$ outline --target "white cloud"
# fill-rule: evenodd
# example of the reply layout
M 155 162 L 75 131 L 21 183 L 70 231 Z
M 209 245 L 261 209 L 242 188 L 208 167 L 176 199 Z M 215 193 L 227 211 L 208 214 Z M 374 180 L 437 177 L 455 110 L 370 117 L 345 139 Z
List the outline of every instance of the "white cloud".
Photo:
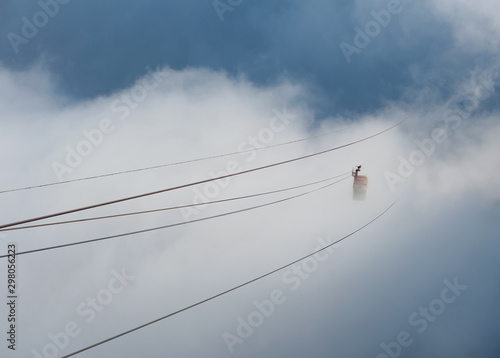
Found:
M 436 0 L 430 2 L 431 6 L 435 9 L 436 13 L 444 20 L 451 24 L 455 34 L 456 43 L 462 50 L 467 49 L 476 52 L 498 52 L 499 48 L 500 28 L 500 4 L 494 0 L 483 0 L 471 2 L 466 0 Z
M 79 323 L 83 333 L 72 340 L 65 354 L 183 307 L 273 269 L 317 248 L 316 236 L 342 237 L 372 219 L 397 196 L 405 192 L 400 203 L 380 221 L 353 237 L 295 293 L 282 283 L 280 274 L 89 352 L 81 356 L 134 356 L 148 346 L 148 356 L 230 356 L 221 335 L 236 328 L 235 318 L 250 313 L 253 301 L 265 299 L 275 287 L 286 291 L 288 300 L 243 346 L 237 347 L 235 356 L 253 355 L 268 344 L 282 347 L 280 355 L 293 350 L 292 339 L 301 334 L 300 344 L 311 344 L 317 335 L 335 337 L 331 352 L 349 352 L 354 356 L 377 356 L 379 344 L 406 328 L 408 314 L 433 299 L 443 280 L 458 275 L 476 288 L 454 306 L 459 310 L 481 301 L 479 291 L 492 282 L 478 276 L 481 270 L 463 264 L 472 260 L 467 235 L 456 239 L 464 227 L 477 230 L 476 242 L 486 243 L 491 229 L 474 210 L 487 198 L 489 206 L 498 203 L 500 166 L 496 141 L 500 128 L 492 114 L 479 118 L 468 117 L 431 156 L 392 195 L 383 173 L 397 170 L 399 154 L 405 157 L 418 148 L 414 144 L 441 122 L 419 121 L 423 118 L 441 118 L 448 104 L 413 109 L 408 123 L 383 135 L 342 150 L 289 165 L 234 178 L 216 198 L 230 197 L 296 185 L 348 171 L 355 165 L 362 163 L 369 178 L 369 193 L 367 202 L 352 202 L 351 179 L 320 193 L 255 211 L 187 226 L 26 256 L 20 262 L 22 355 L 50 343 L 46 333 L 60 331 L 70 319 Z M 122 121 L 110 109 L 111 103 L 132 89 L 73 106 L 59 106 L 48 80 L 34 90 L 13 80 L 15 74 L 1 73 L 18 97 L 28 96 L 37 105 L 20 109 L 17 101 L 0 100 L 11 116 L 0 136 L 5 148 L 0 159 L 8 174 L 2 176 L 2 189 L 57 180 L 50 163 L 64 159 L 66 145 L 74 146 L 83 139 L 82 130 L 97 128 L 101 119 L 108 116 L 116 127 L 68 177 L 75 178 L 236 151 L 239 145 L 269 126 L 277 108 L 295 116 L 267 145 L 271 145 L 350 126 L 348 118 L 327 118 L 314 130 L 313 110 L 307 106 L 308 91 L 298 85 L 285 82 L 275 87 L 257 87 L 243 80 L 199 68 L 182 71 L 170 71 L 167 79 L 153 91 Z M 158 189 L 205 178 L 226 168 L 229 157 L 204 162 L 29 191 L 3 194 L 2 223 Z M 22 250 L 102 236 L 182 221 L 182 215 L 178 211 L 145 216 L 8 233 Z M 409 114 L 395 104 L 384 111 L 360 119 L 354 128 L 310 141 L 258 152 L 254 161 L 242 153 L 233 157 L 241 168 L 248 169 L 339 145 L 379 132 Z M 79 303 L 107 286 L 112 270 L 124 267 L 137 279 L 88 325 L 74 312 Z M 190 189 L 99 209 L 95 215 L 190 203 L 194 194 Z M 264 198 L 203 209 L 198 218 L 271 200 Z M 454 330 L 443 322 L 472 318 L 451 313 L 432 329 Z M 452 244 L 460 259 L 448 257 L 444 248 Z M 35 71 L 25 76 L 37 82 L 45 76 Z M 315 332 L 305 336 L 299 323 Z M 414 338 L 428 340 L 431 333 Z M 449 223 L 454 220 L 463 221 L 455 227 Z M 485 310 L 492 307 L 489 301 L 483 306 Z M 408 348 L 416 351 L 420 343 Z

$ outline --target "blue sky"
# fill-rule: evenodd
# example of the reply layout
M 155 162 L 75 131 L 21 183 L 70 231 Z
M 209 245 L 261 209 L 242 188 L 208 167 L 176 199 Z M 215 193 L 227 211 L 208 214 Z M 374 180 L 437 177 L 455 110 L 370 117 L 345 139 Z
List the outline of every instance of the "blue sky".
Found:
M 320 258 L 302 263 L 210 302 L 76 356 L 84 357 L 135 356 L 162 357 L 391 357 L 453 356 L 459 358 L 498 357 L 500 352 L 499 265 L 500 161 L 499 152 L 500 6 L 495 0 L 416 0 L 334 1 L 263 0 L 109 1 L 46 0 L 36 1 L 0 1 L 0 162 L 3 168 L 0 191 L 155 166 L 157 169 L 17 191 L 0 192 L 1 224 L 241 171 L 329 149 L 376 134 L 407 118 L 403 124 L 374 138 L 335 152 L 266 170 L 68 216 L 69 220 L 217 200 L 301 185 L 350 171 L 358 163 L 369 178 L 367 201 L 352 201 L 352 178 L 317 193 L 245 213 L 149 233 L 23 256 L 19 263 L 19 324 L 17 352 L 0 347 L 2 357 L 60 357 L 179 309 L 275 269 L 360 228 L 398 198 L 398 203 L 384 216 Z M 13 241 L 22 251 L 197 219 L 285 198 L 301 190 L 263 197 L 145 215 L 31 229 L 0 232 L 0 256 Z M 209 156 L 218 158 L 167 166 L 162 165 Z M 275 302 L 267 315 L 258 310 L 265 302 Z M 0 270 L 0 294 L 8 283 Z M 117 280 L 119 272 L 128 272 L 129 281 Z M 244 332 L 251 319 L 263 320 Z M 93 296 L 101 305 L 98 310 L 90 305 Z M 76 327 L 71 337 L 59 334 Z M 1 323 L 8 312 L 0 308 Z
M 387 11 L 389 0 L 368 3 L 347 1 L 243 1 L 239 5 L 222 7 L 218 2 L 194 1 L 149 1 L 140 3 L 73 1 L 59 5 L 55 16 L 40 28 L 34 39 L 18 43 L 3 35 L 0 44 L 0 60 L 5 67 L 18 70 L 39 64 L 56 76 L 59 90 L 74 100 L 94 98 L 130 85 L 145 72 L 145 66 L 167 66 L 179 70 L 194 66 L 225 71 L 232 76 L 244 76 L 260 86 L 274 84 L 285 78 L 307 84 L 314 92 L 317 108 L 327 114 L 357 113 L 377 110 L 391 101 L 411 102 L 407 91 L 431 85 L 445 98 L 456 83 L 467 77 L 467 73 L 476 67 L 494 63 L 494 49 L 485 49 L 480 56 L 457 44 L 452 23 L 443 18 L 443 14 L 434 11 L 432 2 L 398 2 L 393 6 L 396 10 L 382 26 L 379 34 L 369 38 L 369 44 L 358 53 L 353 53 L 348 64 L 340 46 L 342 42 L 354 45 L 355 27 L 365 30 L 365 26 L 374 19 L 372 12 L 379 13 Z M 2 14 L 2 34 L 14 33 L 22 36 L 23 16 L 32 21 L 40 6 L 34 3 L 8 1 Z

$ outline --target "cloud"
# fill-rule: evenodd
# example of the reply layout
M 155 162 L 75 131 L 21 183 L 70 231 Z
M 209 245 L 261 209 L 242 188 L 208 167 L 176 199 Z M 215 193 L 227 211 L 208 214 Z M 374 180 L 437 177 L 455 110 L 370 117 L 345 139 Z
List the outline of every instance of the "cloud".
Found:
M 482 53 L 486 52 L 497 53 L 499 49 L 498 36 L 500 29 L 498 14 L 498 3 L 490 0 L 484 0 L 472 3 L 465 1 L 440 1 L 430 2 L 435 10 L 436 14 L 451 25 L 454 31 L 454 36 L 457 46 L 475 53 Z
M 64 177 L 70 179 L 237 151 L 244 147 L 271 145 L 350 127 L 334 134 L 277 148 L 116 177 L 2 194 L 2 223 L 182 184 L 226 171 L 231 160 L 240 169 L 248 169 L 345 144 L 380 131 L 411 114 L 406 123 L 378 137 L 326 155 L 238 177 L 214 187 L 203 186 L 101 208 L 91 214 L 99 215 L 191 203 L 199 193 L 216 199 L 294 186 L 348 171 L 360 163 L 369 179 L 368 201 L 353 202 L 351 179 L 340 183 L 327 190 L 273 206 L 210 221 L 96 243 L 19 257 L 20 327 L 19 353 L 28 356 L 52 344 L 48 334 L 62 332 L 71 321 L 82 331 L 57 351 L 68 353 L 174 311 L 260 275 L 317 249 L 320 239 L 338 239 L 365 224 L 401 195 L 398 204 L 378 221 L 347 240 L 305 277 L 296 291 L 280 273 L 81 355 L 97 357 L 114 355 L 137 356 L 147 347 L 149 356 L 232 356 L 222 338 L 225 331 L 237 336 L 238 316 L 245 320 L 255 309 L 254 301 L 270 299 L 272 290 L 281 290 L 287 299 L 242 343 L 235 346 L 235 357 L 284 357 L 307 351 L 310 357 L 341 356 L 374 356 L 383 353 L 380 344 L 395 341 L 399 332 L 408 331 L 414 341 L 402 351 L 409 356 L 466 352 L 481 356 L 498 354 L 498 292 L 493 289 L 498 283 L 497 243 L 498 223 L 493 217 L 499 206 L 497 138 L 500 130 L 495 111 L 480 111 L 488 99 L 479 100 L 474 107 L 462 107 L 460 123 L 445 114 L 468 94 L 476 93 L 475 78 L 490 78 L 492 93 L 495 89 L 492 73 L 481 69 L 453 90 L 459 100 L 444 104 L 432 99 L 432 91 L 424 91 L 413 107 L 395 102 L 369 115 L 359 115 L 354 124 L 350 117 L 335 116 L 316 121 L 318 114 L 310 104 L 315 92 L 291 79 L 275 85 L 259 86 L 244 77 L 235 78 L 222 71 L 196 68 L 181 70 L 160 67 L 122 90 L 86 102 L 70 103 L 61 98 L 50 75 L 39 69 L 16 73 L 3 69 L 0 92 L 17 94 L 0 101 L 10 120 L 4 121 L 0 139 L 7 149 L 0 155 L 6 174 L 2 176 L 1 188 L 19 187 L 58 180 L 53 170 L 54 161 L 65 163 L 68 145 L 76 151 L 80 142 L 90 140 L 83 132 L 95 130 L 106 117 L 115 127 Z M 185 217 L 178 211 L 59 227 L 12 231 L 7 236 L 24 250 L 184 221 Z M 468 288 L 420 334 L 409 322 L 410 314 L 439 298 L 446 281 L 456 279 Z M 104 297 L 115 271 L 123 270 L 136 278 L 121 292 L 95 310 L 95 319 L 88 324 L 76 309 L 90 297 Z M 266 202 L 269 198 L 206 207 L 188 218 L 199 218 Z M 431 138 L 435 128 L 443 128 L 448 136 L 418 163 L 416 152 L 423 150 L 414 142 Z M 388 171 L 404 178 L 392 193 L 385 175 Z M 413 173 L 403 177 L 399 170 L 402 157 L 415 167 Z M 156 74 L 160 79 L 157 86 L 143 93 L 141 87 Z M 129 95 L 129 113 L 112 111 L 116 100 L 122 106 Z M 276 121 L 277 113 L 286 113 L 289 123 Z M 80 212 L 69 218 L 87 216 Z

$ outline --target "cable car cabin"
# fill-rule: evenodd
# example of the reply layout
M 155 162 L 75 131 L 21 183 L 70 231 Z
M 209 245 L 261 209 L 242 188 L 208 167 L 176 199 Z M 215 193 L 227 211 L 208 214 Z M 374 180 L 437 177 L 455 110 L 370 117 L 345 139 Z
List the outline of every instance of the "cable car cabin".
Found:
M 359 171 L 361 170 L 361 165 L 360 165 L 355 168 L 353 168 L 352 173 L 353 178 L 354 176 L 353 189 L 353 200 L 361 200 L 361 201 L 366 199 L 367 188 L 368 180 L 367 176 L 359 175 Z
M 367 176 L 358 175 L 354 177 L 353 190 L 353 200 L 365 200 L 366 198 L 368 180 Z

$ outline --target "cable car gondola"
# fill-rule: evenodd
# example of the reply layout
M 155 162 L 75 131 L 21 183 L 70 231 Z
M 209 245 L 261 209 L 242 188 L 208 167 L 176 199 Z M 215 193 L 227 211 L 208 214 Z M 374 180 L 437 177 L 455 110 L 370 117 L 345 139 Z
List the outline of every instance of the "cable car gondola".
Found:
M 359 171 L 361 170 L 361 165 L 358 166 L 352 169 L 352 176 L 354 177 L 353 188 L 353 200 L 361 201 L 366 200 L 366 197 L 368 180 L 367 176 L 359 175 Z

